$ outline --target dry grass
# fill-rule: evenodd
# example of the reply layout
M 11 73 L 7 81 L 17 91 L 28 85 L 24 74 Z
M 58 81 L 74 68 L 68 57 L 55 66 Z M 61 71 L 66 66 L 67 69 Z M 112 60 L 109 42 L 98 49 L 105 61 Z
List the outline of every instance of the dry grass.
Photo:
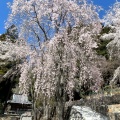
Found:
M 109 96 L 116 95 L 120 95 L 120 87 L 113 87 L 113 88 L 109 86 L 108 88 L 104 90 L 100 90 L 97 94 L 90 95 L 85 97 L 86 99 L 97 98 L 99 99 L 100 97 Z

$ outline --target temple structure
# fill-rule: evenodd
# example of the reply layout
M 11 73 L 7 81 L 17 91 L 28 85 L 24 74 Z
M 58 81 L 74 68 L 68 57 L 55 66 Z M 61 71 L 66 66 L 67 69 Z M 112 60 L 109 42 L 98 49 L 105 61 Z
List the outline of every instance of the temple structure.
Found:
M 8 100 L 7 103 L 7 107 L 5 113 L 8 113 L 11 114 L 9 113 L 14 114 L 22 114 L 28 111 L 31 111 L 32 109 L 32 104 L 28 99 L 27 95 L 26 94 L 22 95 L 24 94 L 13 94 L 12 100 Z

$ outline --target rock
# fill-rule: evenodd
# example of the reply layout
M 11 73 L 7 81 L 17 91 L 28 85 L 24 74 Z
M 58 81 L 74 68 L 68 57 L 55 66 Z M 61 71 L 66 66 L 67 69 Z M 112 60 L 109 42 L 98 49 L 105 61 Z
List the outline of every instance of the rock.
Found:
M 70 116 L 69 120 L 109 120 L 108 117 L 105 116 L 100 114 L 101 113 L 98 113 L 94 111 L 89 107 L 83 106 L 72 106 L 71 113 L 70 111 Z
M 116 104 L 114 105 L 108 105 L 108 109 L 107 107 L 108 111 L 108 115 L 110 120 L 120 120 L 120 104 Z
M 115 120 L 120 120 L 120 113 L 116 113 L 114 114 L 115 116 Z

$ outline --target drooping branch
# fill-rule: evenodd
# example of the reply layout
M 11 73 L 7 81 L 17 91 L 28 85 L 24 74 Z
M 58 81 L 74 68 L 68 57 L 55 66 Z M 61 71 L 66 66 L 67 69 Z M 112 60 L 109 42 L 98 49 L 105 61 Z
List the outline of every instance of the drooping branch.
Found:
M 41 25 L 39 21 L 36 9 L 34 5 L 33 6 L 35 15 L 36 21 L 39 27 L 42 31 L 44 35 L 45 39 L 45 43 L 48 39 L 47 34 L 45 30 Z

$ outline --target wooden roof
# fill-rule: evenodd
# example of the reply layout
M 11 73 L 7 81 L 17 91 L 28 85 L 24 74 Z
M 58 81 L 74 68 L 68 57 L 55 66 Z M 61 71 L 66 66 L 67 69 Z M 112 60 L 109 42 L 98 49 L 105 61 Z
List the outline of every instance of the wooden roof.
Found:
M 21 94 L 13 94 L 13 96 L 12 100 L 8 100 L 7 103 L 12 103 L 25 104 L 32 104 L 28 99 L 27 95 L 25 94 L 19 95 Z

